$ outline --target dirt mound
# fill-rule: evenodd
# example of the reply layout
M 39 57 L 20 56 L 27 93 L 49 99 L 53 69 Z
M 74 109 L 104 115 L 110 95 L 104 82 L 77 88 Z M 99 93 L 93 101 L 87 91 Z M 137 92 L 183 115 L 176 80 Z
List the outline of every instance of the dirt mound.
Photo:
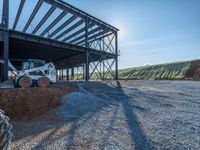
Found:
M 66 85 L 65 87 L 59 86 L 54 86 L 47 88 L 31 88 L 23 89 L 25 88 L 7 89 L 0 89 L 0 109 L 3 109 L 9 117 L 13 118 L 11 119 L 30 118 L 39 115 L 45 112 L 57 107 L 58 106 L 62 103 L 61 98 L 64 95 L 71 92 L 76 90 L 76 87 L 73 85 Z
M 189 79 L 199 80 L 200 78 L 200 60 L 195 60 L 197 61 L 192 61 L 191 65 L 186 74 L 184 78 Z

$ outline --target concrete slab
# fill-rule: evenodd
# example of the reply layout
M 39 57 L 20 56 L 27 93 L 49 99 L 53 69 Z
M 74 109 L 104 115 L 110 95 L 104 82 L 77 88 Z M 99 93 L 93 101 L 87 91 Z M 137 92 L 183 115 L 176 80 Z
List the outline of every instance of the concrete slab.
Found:
M 14 88 L 14 85 L 13 80 L 8 80 L 2 83 L 0 83 L 0 88 L 6 89 L 7 88 Z

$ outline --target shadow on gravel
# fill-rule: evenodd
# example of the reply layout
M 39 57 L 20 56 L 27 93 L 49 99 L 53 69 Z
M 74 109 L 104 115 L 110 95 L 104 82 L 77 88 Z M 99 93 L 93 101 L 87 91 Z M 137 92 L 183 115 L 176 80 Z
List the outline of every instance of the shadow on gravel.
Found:
M 100 92 L 112 91 L 116 93 L 114 97 L 110 92 L 110 96 L 107 92 L 108 99 L 104 98 L 98 98 L 98 95 L 96 95 L 95 102 L 91 93 L 89 94 L 82 92 L 84 94 L 78 98 L 80 92 L 70 94 L 71 102 L 67 103 L 63 111 L 67 111 L 65 117 L 64 115 L 64 120 L 56 120 L 52 121 L 54 122 L 42 120 L 39 124 L 43 124 L 43 127 L 38 128 L 34 132 L 29 134 L 36 138 L 39 134 L 51 129 L 52 129 L 43 139 L 43 140 L 37 143 L 31 150 L 42 149 L 46 149 L 46 146 L 49 144 L 55 143 L 59 141 L 65 141 L 65 147 L 71 146 L 75 147 L 81 145 L 86 146 L 86 149 L 93 149 L 92 144 L 93 140 L 93 136 L 97 135 L 102 137 L 100 141 L 102 141 L 96 146 L 100 149 L 106 149 L 109 144 L 109 140 L 112 135 L 113 131 L 113 126 L 116 122 L 117 117 L 116 116 L 119 106 L 122 106 L 122 109 L 130 131 L 131 137 L 132 145 L 134 145 L 135 149 L 146 149 L 144 150 L 154 149 L 145 134 L 140 124 L 136 115 L 133 110 L 133 106 L 131 106 L 130 101 L 134 101 L 125 94 L 123 90 L 119 81 L 117 81 L 117 87 L 111 87 L 104 84 L 98 83 L 99 84 L 93 83 L 88 83 L 92 85 L 91 88 L 93 89 L 94 84 L 96 84 L 98 90 L 102 88 L 105 90 Z M 101 114 L 101 111 L 111 107 L 113 107 L 113 111 L 110 117 L 108 117 L 108 127 L 101 129 L 104 131 L 101 131 L 102 135 L 99 135 L 96 130 L 101 122 L 98 115 Z M 85 137 L 77 132 L 81 127 L 84 131 L 84 127 L 91 118 L 95 118 L 90 124 L 90 129 L 86 129 L 86 132 L 88 132 Z M 29 125 L 24 126 L 25 128 L 34 128 L 34 126 L 37 126 L 37 123 L 32 124 L 31 120 Z M 69 123 L 73 124 L 64 131 L 60 133 L 59 130 L 66 127 L 65 126 Z M 22 134 L 21 137 L 16 137 L 17 140 L 24 138 Z M 109 100 L 113 99 L 114 102 L 110 102 Z M 21 127 L 21 132 L 23 132 L 23 127 Z M 16 132 L 20 132 L 19 128 Z M 29 133 L 26 133 L 26 136 L 28 136 Z M 49 125 L 52 127 L 48 128 L 48 126 Z M 85 107 L 89 105 L 91 107 Z M 131 146 L 130 144 L 126 147 Z M 28 132 L 28 129 L 25 132 Z M 76 139 L 81 138 L 78 140 Z
M 117 80 L 117 85 L 116 89 L 118 90 L 122 97 L 123 95 L 124 97 L 124 98 L 122 102 L 121 102 L 123 106 L 124 112 L 125 115 L 130 129 L 132 134 L 132 143 L 134 143 L 135 147 L 135 149 L 146 149 L 144 150 L 154 149 L 152 145 L 151 144 L 143 131 L 139 122 L 136 115 L 134 113 L 131 106 L 130 102 L 130 98 L 127 96 L 126 95 L 123 90 L 120 82 L 118 81 Z

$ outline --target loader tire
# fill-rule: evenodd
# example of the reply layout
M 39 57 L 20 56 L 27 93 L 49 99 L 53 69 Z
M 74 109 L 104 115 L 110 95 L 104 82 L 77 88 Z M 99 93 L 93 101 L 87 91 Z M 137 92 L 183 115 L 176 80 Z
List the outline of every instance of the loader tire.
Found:
M 22 87 L 27 88 L 32 86 L 33 82 L 31 78 L 26 76 L 23 76 L 19 78 L 17 83 L 19 87 Z
M 11 131 L 12 127 L 13 126 L 9 123 L 9 119 L 8 117 L 4 115 L 4 111 L 0 109 L 0 150 L 8 150 L 8 148 L 11 142 L 12 136 L 13 135 Z
M 38 87 L 48 87 L 50 84 L 50 82 L 48 78 L 46 77 L 42 77 L 38 79 L 37 84 Z

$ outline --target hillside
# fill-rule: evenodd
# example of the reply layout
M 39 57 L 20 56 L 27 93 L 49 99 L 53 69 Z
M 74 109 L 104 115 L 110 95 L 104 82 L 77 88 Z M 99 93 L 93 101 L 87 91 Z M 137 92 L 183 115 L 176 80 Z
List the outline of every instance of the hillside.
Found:
M 136 67 L 125 69 L 119 70 L 119 78 L 122 79 L 200 79 L 200 60 L 195 60 L 193 61 L 188 61 L 171 63 L 155 65 L 152 65 L 140 67 Z

